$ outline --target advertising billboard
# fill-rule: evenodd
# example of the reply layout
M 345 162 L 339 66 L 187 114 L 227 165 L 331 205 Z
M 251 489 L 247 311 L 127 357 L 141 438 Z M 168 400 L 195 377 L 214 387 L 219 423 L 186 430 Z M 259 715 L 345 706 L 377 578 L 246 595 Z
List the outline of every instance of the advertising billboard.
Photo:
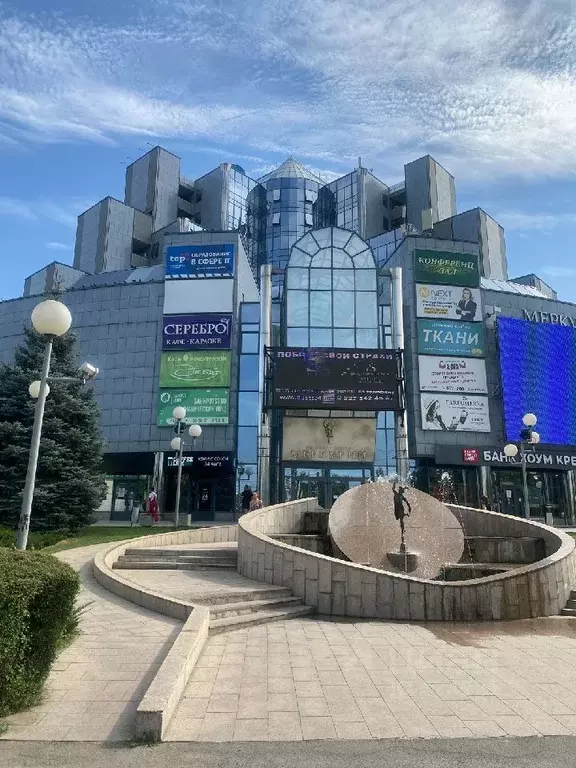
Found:
M 507 439 L 517 441 L 522 427 L 522 417 L 527 413 L 535 413 L 538 420 L 535 428 L 543 444 L 576 445 L 576 329 L 569 326 L 536 323 L 514 318 L 500 316 L 497 320 L 497 326 L 506 435 Z
M 456 393 L 488 394 L 485 361 L 479 359 L 443 356 L 431 356 L 422 355 L 418 356 L 420 391 Z
M 421 400 L 422 430 L 457 432 L 490 432 L 490 424 L 488 398 L 482 396 L 431 394 L 423 393 L 419 396 Z
M 227 351 L 214 351 L 173 352 L 164 352 L 161 357 L 160 380 L 160 387 L 198 388 L 207 387 L 228 387 L 230 383 L 230 369 L 231 353 Z
M 418 331 L 418 354 L 447 355 L 456 355 L 468 357 L 484 357 L 484 327 L 482 323 L 473 323 L 463 322 L 419 319 L 417 323 Z
M 361 463 L 373 463 L 375 455 L 376 418 L 293 418 L 284 418 L 283 426 L 282 457 L 284 461 L 346 463 L 356 462 Z
M 363 410 L 395 410 L 400 407 L 397 352 L 389 350 L 376 350 L 321 348 L 279 348 L 274 350 L 273 406 L 283 408 L 321 408 Z
M 166 250 L 166 258 L 165 273 L 166 279 L 183 279 L 218 277 L 232 277 L 234 273 L 235 252 L 233 244 L 213 244 L 211 245 L 196 245 L 168 246 Z
M 426 318 L 435 318 L 468 321 L 482 321 L 482 315 L 480 290 L 477 288 L 444 286 L 427 284 L 416 284 L 416 297 L 417 317 Z
M 234 280 L 221 278 L 216 280 L 167 280 L 164 284 L 164 300 L 163 315 L 169 315 L 199 313 L 232 313 L 234 305 Z
M 478 287 L 480 283 L 480 275 L 477 255 L 471 254 L 454 253 L 446 251 L 422 250 L 416 249 L 415 254 L 415 283 L 444 284 L 458 286 Z
M 229 421 L 229 389 L 211 389 L 181 390 L 174 389 L 172 390 L 160 390 L 158 398 L 157 417 L 157 425 L 162 427 L 173 426 L 175 422 L 172 413 L 175 406 L 182 406 L 186 408 L 187 414 L 185 420 L 185 424 L 218 424 L 227 425 Z
M 167 350 L 216 349 L 230 349 L 231 339 L 232 314 L 193 314 L 181 315 L 166 315 L 163 319 L 163 349 Z

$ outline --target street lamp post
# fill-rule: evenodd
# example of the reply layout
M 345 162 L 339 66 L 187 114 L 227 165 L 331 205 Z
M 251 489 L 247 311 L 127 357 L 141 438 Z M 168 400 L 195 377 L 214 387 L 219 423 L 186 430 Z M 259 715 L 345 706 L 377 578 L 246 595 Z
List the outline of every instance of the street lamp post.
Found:
M 524 515 L 526 519 L 530 519 L 530 507 L 528 495 L 527 469 L 526 462 L 526 445 L 532 445 L 540 443 L 540 435 L 533 429 L 537 422 L 536 414 L 528 413 L 523 416 L 522 422 L 524 426 L 520 433 L 520 450 L 514 443 L 510 443 L 504 446 L 504 452 L 507 457 L 514 458 L 520 451 L 523 486 L 523 497 Z
M 181 435 L 184 427 L 184 420 L 186 417 L 186 408 L 182 406 L 176 406 L 173 411 L 173 417 L 176 422 L 176 428 L 177 436 L 173 438 L 170 444 L 172 449 L 177 452 L 177 460 L 178 464 L 177 471 L 177 483 L 175 509 L 174 524 L 175 529 L 179 526 L 180 505 L 181 495 L 181 484 L 183 457 L 184 441 Z M 197 438 L 201 436 L 202 432 L 201 425 L 194 424 L 189 427 L 188 433 L 193 440 L 193 446 Z M 187 525 L 191 526 L 191 514 L 187 513 Z
M 78 378 L 64 377 L 50 377 L 50 364 L 54 339 L 65 334 L 71 326 L 72 318 L 70 311 L 63 303 L 55 300 L 45 300 L 37 305 L 32 312 L 31 319 L 34 329 L 46 339 L 40 380 L 32 382 L 29 387 L 30 396 L 37 399 L 35 410 L 30 450 L 25 484 L 17 533 L 16 549 L 25 550 L 27 546 L 39 451 L 46 399 L 50 391 L 49 381 L 70 382 L 77 382 Z M 84 381 L 97 375 L 98 369 L 85 362 L 80 369 Z

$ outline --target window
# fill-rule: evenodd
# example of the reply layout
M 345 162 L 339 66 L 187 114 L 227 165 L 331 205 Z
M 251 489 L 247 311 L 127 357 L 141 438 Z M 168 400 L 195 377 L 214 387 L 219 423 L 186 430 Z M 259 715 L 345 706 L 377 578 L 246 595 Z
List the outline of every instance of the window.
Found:
M 275 225 L 279 225 L 280 223 L 280 213 L 273 213 L 272 216 L 272 224 Z
M 313 224 L 313 217 L 311 213 L 306 213 L 305 216 L 305 224 L 309 226 L 312 226 Z
M 247 463 L 256 463 L 257 459 L 257 427 L 247 426 L 238 426 L 238 462 Z
M 255 391 L 253 392 L 239 392 L 238 399 L 238 422 L 239 426 L 257 426 L 259 421 L 259 393 Z
M 281 191 L 280 189 L 274 189 L 272 198 L 274 202 L 280 201 Z
M 258 353 L 258 338 L 259 338 L 257 333 L 242 333 L 242 347 L 241 351 L 244 353 Z
M 258 391 L 258 383 L 259 379 L 258 372 L 258 355 L 246 355 L 242 354 L 240 357 L 240 376 L 239 389 L 244 391 L 251 390 Z
M 259 304 L 255 303 L 242 303 L 241 316 L 242 322 L 255 323 L 259 323 L 260 315 L 260 308 Z

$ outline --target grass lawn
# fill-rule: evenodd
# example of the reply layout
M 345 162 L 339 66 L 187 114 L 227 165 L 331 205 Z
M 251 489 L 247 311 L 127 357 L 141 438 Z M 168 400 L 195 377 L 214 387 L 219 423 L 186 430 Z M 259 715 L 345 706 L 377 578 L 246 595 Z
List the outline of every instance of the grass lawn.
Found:
M 43 552 L 53 553 L 74 548 L 87 546 L 102 543 L 118 541 L 160 533 L 171 533 L 175 528 L 162 526 L 154 527 L 142 527 L 138 526 L 130 527 L 123 527 L 115 526 L 111 527 L 99 526 L 91 526 L 80 530 L 76 536 L 64 539 L 51 546 L 44 548 Z M 187 529 L 186 527 L 181 527 L 177 530 L 182 530 Z

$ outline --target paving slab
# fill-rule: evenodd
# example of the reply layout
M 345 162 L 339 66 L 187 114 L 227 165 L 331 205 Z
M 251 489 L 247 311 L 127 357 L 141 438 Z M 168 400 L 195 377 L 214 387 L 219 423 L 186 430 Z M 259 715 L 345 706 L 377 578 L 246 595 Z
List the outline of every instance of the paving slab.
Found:
M 58 557 L 79 571 L 82 584 L 78 604 L 86 607 L 81 617 L 79 637 L 60 654 L 48 679 L 43 703 L 29 711 L 7 717 L 8 731 L 0 737 L 5 740 L 74 741 L 124 741 L 132 739 L 132 726 L 137 705 L 172 644 L 182 623 L 149 611 L 117 597 L 100 586 L 92 577 L 92 561 L 96 553 L 111 544 L 103 544 L 60 552 Z
M 576 735 L 576 672 L 567 661 L 576 650 L 576 625 L 572 619 L 555 618 L 492 624 L 420 624 L 336 619 L 317 617 L 248 628 L 209 638 L 188 686 L 167 737 L 168 741 L 286 741 L 403 739 L 456 739 L 481 737 Z

